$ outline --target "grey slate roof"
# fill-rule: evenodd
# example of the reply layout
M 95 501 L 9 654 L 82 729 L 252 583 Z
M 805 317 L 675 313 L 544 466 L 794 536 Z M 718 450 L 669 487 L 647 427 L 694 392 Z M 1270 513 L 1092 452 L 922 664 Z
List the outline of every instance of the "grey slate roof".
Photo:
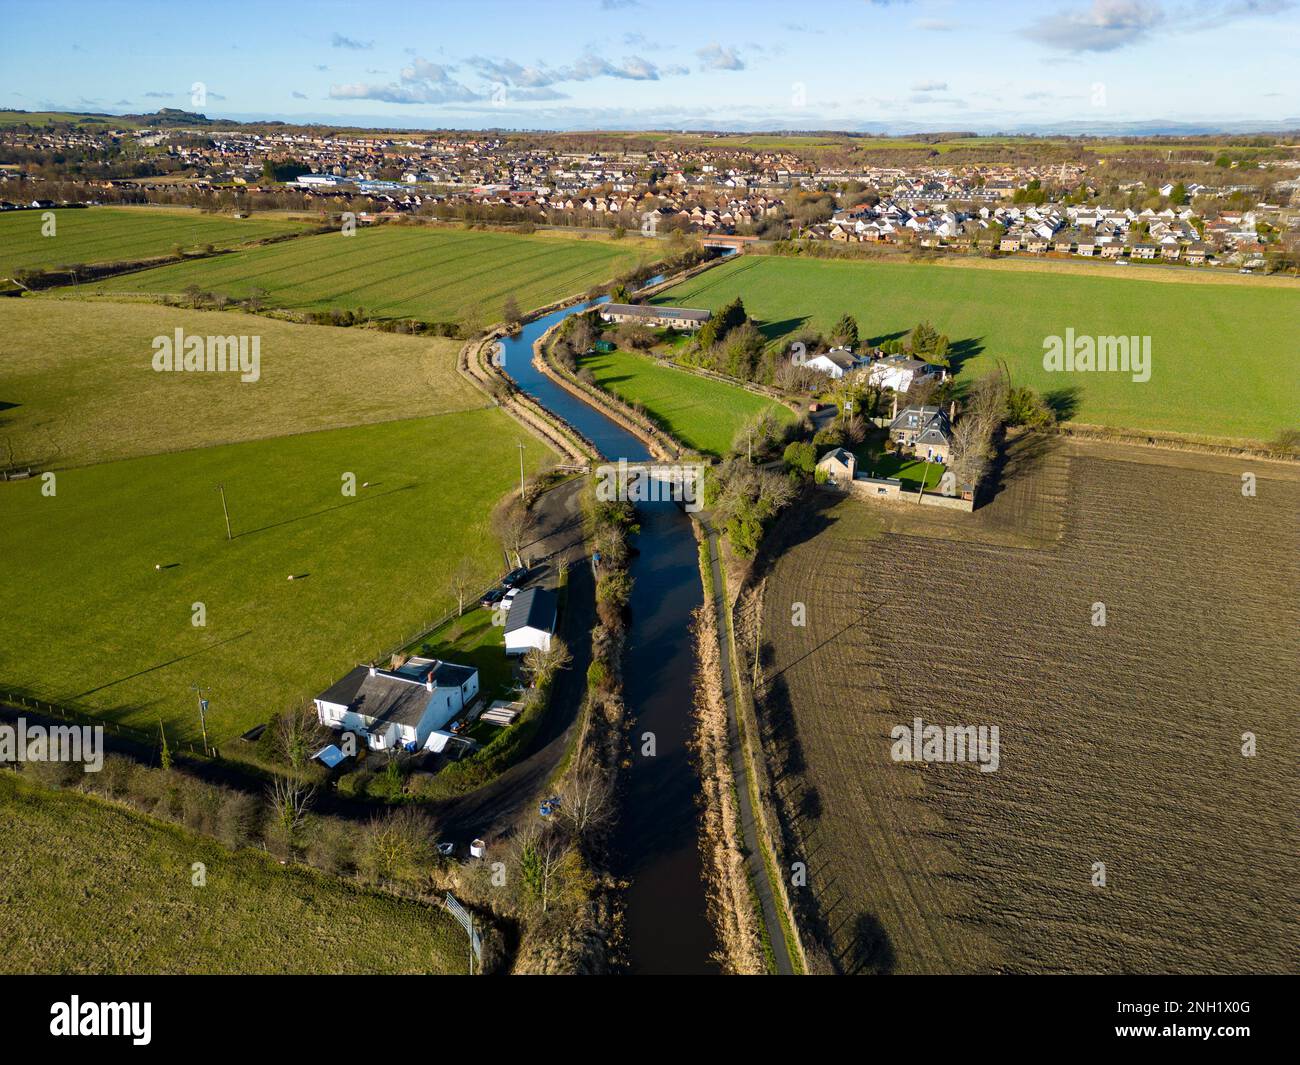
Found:
M 555 593 L 548 589 L 534 586 L 520 592 L 508 613 L 505 634 L 527 627 L 535 628 L 547 632 L 553 632 L 556 620 L 557 602 Z
M 703 322 L 709 320 L 711 312 L 706 310 L 678 307 L 643 304 L 635 305 L 608 303 L 599 308 L 602 313 L 620 314 L 646 318 L 669 319 L 683 319 Z

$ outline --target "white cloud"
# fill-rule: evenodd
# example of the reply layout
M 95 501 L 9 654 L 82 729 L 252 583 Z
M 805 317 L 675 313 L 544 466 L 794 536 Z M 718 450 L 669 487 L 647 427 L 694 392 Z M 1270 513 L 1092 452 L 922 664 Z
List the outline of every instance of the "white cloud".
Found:
M 714 41 L 695 52 L 701 63 L 701 69 L 724 70 L 736 71 L 745 69 L 745 64 L 739 57 L 734 49 L 724 47 Z
M 370 50 L 373 46 L 374 41 L 363 41 L 343 35 L 335 32 L 332 36 L 331 43 L 333 47 L 351 50 Z

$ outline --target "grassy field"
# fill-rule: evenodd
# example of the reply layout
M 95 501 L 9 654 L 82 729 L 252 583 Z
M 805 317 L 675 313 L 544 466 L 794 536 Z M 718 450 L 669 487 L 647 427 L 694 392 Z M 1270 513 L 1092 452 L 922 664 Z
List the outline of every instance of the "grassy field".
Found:
M 485 398 L 456 371 L 457 342 L 352 329 L 295 325 L 238 313 L 190 311 L 143 303 L 129 304 L 27 297 L 0 301 L 0 464 L 11 446 L 15 461 L 62 466 L 485 406 Z M 260 336 L 260 378 L 254 382 L 241 382 L 238 372 L 156 372 L 152 367 L 154 336 L 172 336 L 178 327 L 187 335 Z
M 1242 460 L 1096 445 L 1050 446 L 1028 440 L 1007 472 L 1004 491 L 973 516 L 833 500 L 795 515 L 778 533 L 788 548 L 767 575 L 764 602 L 769 698 L 764 702 L 765 742 L 797 843 L 793 857 L 810 862 L 809 924 L 845 972 L 1293 972 L 1300 942 L 1294 918 L 1294 798 L 1297 685 L 1291 636 L 1300 623 L 1295 594 L 1300 477 L 1288 467 L 1256 463 L 1258 496 L 1241 496 Z M 903 763 L 891 759 L 892 729 L 917 717 L 938 725 L 998 725 L 1001 767 L 987 774 L 970 765 Z M 806 603 L 807 627 L 789 625 L 794 601 Z M 1241 755 L 1246 730 L 1260 737 L 1256 757 Z M 1093 887 L 1094 862 L 1105 862 L 1106 887 Z M 1108 608 L 1105 627 L 1091 624 L 1096 601 Z
M 0 927 L 0 971 L 10 974 L 80 974 L 459 973 L 466 967 L 464 932 L 439 909 L 358 889 L 345 882 L 303 868 L 284 869 L 270 855 L 250 850 L 233 852 L 208 839 L 87 796 L 44 789 L 11 772 L 0 772 L 0 866 L 7 872 L 0 890 L 7 918 Z M 206 886 L 191 886 L 192 864 L 206 865 Z
M 287 220 L 256 217 L 242 219 L 187 210 L 159 210 L 108 206 L 82 209 L 55 210 L 55 235 L 43 235 L 44 216 L 49 212 L 34 210 L 0 213 L 0 277 L 10 277 L 18 270 L 143 259 L 170 254 L 178 244 L 189 252 L 211 243 L 215 248 L 229 248 L 252 240 L 303 230 L 303 224 Z
M 795 417 L 786 407 L 744 389 L 657 364 L 649 358 L 621 351 L 587 356 L 581 360 L 581 367 L 591 371 L 597 384 L 630 403 L 639 403 L 677 439 L 691 449 L 719 456 L 727 453 L 737 430 L 744 421 L 762 409 L 772 409 L 782 420 L 791 421 Z
M 1270 439 L 1294 423 L 1300 403 L 1300 378 L 1295 371 L 1295 337 L 1300 335 L 1300 292 L 1290 288 L 1157 283 L 1142 279 L 957 268 L 919 264 L 853 263 L 747 256 L 715 268 L 655 298 L 657 302 L 717 309 L 739 294 L 774 344 L 783 343 L 806 326 L 827 332 L 842 313 L 854 313 L 865 335 L 877 340 L 902 334 L 925 319 L 951 338 L 960 383 L 1006 360 L 1014 381 L 1058 396 L 1072 421 L 1118 427 L 1233 438 Z M 1139 384 L 1123 373 L 1050 373 L 1043 369 L 1044 337 L 1063 336 L 1068 327 L 1077 335 L 1151 336 L 1151 380 Z
M 402 642 L 454 604 L 448 578 L 461 557 L 470 557 L 484 585 L 502 569 L 501 553 L 485 525 L 493 504 L 517 482 L 519 439 L 530 471 L 554 457 L 502 413 L 484 409 L 125 460 L 58 472 L 56 496 L 42 496 L 40 479 L 0 485 L 0 555 L 18 579 L 0 582 L 0 688 L 23 689 L 152 731 L 163 717 L 177 736 L 192 741 L 199 729 L 191 684 L 210 687 L 209 729 L 216 741 L 229 739 L 303 697 L 311 697 L 356 664 Z M 227 542 L 217 484 L 224 482 L 234 538 Z M 206 627 L 192 626 L 193 603 L 205 603 Z M 342 495 L 342 475 L 355 473 L 356 497 Z
M 255 287 L 266 291 L 271 305 L 306 310 L 361 307 L 377 317 L 448 321 L 483 325 L 500 319 L 505 298 L 513 294 L 520 308 L 526 311 L 586 290 L 657 256 L 655 245 L 639 238 L 582 240 L 542 233 L 527 236 L 456 229 L 383 226 L 359 230 L 355 235 L 324 234 L 289 243 L 170 266 L 108 280 L 94 287 L 98 292 L 179 293 L 192 284 L 233 297 L 246 297 Z

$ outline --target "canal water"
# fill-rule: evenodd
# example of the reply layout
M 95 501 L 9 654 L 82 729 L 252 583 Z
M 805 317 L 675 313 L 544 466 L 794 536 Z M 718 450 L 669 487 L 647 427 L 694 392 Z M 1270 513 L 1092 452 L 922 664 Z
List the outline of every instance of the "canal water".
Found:
M 632 725 L 632 766 L 626 775 L 625 801 L 615 842 L 614 872 L 631 883 L 626 895 L 626 936 L 631 971 L 643 974 L 707 974 L 721 971 L 712 957 L 719 945 L 707 915 L 698 838 L 698 778 L 690 762 L 688 744 L 692 731 L 692 684 L 695 662 L 689 629 L 692 611 L 702 603 L 697 547 L 690 520 L 675 502 L 638 503 L 641 530 L 634 541 L 630 627 L 624 661 L 625 699 Z M 564 317 L 596 305 L 591 303 L 550 314 L 523 327 L 517 336 L 502 339 L 505 372 L 529 395 L 584 434 L 607 460 L 643 461 L 652 458 L 646 446 L 635 436 L 537 370 L 532 361 L 533 342 Z M 642 754 L 653 743 L 653 755 Z

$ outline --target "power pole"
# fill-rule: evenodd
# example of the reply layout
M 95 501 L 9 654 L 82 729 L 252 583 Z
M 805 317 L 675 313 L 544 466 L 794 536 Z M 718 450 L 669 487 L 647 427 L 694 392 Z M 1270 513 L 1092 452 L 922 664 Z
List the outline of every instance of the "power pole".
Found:
M 517 446 L 519 450 L 520 470 L 520 492 L 521 500 L 525 497 L 524 457 L 524 446 L 522 442 L 518 442 Z
M 198 708 L 202 731 L 204 752 L 206 756 L 209 752 L 208 740 L 206 728 L 206 716 L 207 700 L 203 698 L 203 692 L 211 689 L 206 689 L 196 684 L 190 687 L 196 692 L 198 703 Z
M 232 539 L 230 522 L 224 489 L 224 484 L 220 483 L 217 486 L 220 493 L 225 521 L 228 541 Z

